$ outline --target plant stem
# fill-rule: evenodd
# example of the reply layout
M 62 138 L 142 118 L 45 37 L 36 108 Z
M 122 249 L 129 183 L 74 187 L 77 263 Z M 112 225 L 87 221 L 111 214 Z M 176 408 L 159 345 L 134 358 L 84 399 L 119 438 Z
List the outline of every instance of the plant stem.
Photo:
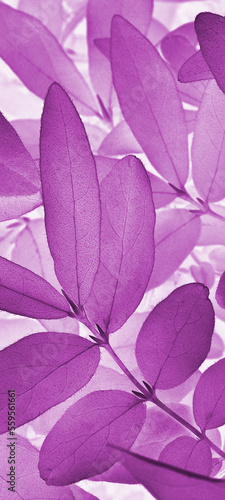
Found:
M 132 374 L 124 364 L 113 349 L 108 343 L 103 346 L 111 355 L 117 364 L 129 379 L 146 397 L 150 401 L 160 408 L 170 416 L 177 421 L 192 433 L 199 439 L 203 439 L 208 442 L 209 446 L 219 455 L 223 458 L 225 458 L 225 453 L 216 445 L 204 434 L 197 429 L 175 412 L 168 407 L 161 401 L 157 398 L 154 392 L 152 396 L 147 389 L 138 382 L 138 381 Z

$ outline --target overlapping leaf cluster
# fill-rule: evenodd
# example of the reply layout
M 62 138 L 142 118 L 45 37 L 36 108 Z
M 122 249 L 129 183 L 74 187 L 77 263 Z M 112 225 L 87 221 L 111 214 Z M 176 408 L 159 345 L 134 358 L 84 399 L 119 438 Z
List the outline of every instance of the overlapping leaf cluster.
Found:
M 225 78 L 223 64 L 225 57 L 225 19 L 217 14 L 200 12 L 194 21 L 169 32 L 154 16 L 153 0 L 97 0 L 81 1 L 51 2 L 20 0 L 17 10 L 0 1 L 0 55 L 28 89 L 44 102 L 41 121 L 17 120 L 11 123 L 1 114 L 0 164 L 2 179 L 0 194 L 0 222 L 18 219 L 9 225 L 0 241 L 0 307 L 2 311 L 36 320 L 37 331 L 31 323 L 16 338 L 12 336 L 0 352 L 0 418 L 2 471 L 0 481 L 1 496 L 9 500 L 5 438 L 8 430 L 7 409 L 8 390 L 12 384 L 16 394 L 17 458 L 16 498 L 95 499 L 75 483 L 85 479 L 128 484 L 141 484 L 157 499 L 225 499 L 225 480 L 218 478 L 225 456 L 218 427 L 225 425 L 225 372 L 222 339 L 215 332 L 215 313 L 224 320 L 225 289 L 224 248 L 209 249 L 209 260 L 199 259 L 199 246 L 225 244 L 224 225 Z M 93 92 L 78 68 L 74 45 L 76 27 L 86 15 L 89 71 Z M 161 300 L 154 300 L 154 290 L 167 282 L 189 255 L 188 277 L 179 279 L 179 285 L 169 294 L 162 288 Z M 24 430 L 27 424 L 44 438 L 40 453 L 30 443 Z M 23 215 L 43 205 L 45 219 Z M 219 360 L 202 372 L 198 370 L 207 357 Z M 147 313 L 136 312 L 143 298 L 148 301 Z M 115 360 L 124 373 L 115 370 Z M 14 318 L 16 329 L 20 321 Z M 109 353 L 114 363 L 110 366 Z

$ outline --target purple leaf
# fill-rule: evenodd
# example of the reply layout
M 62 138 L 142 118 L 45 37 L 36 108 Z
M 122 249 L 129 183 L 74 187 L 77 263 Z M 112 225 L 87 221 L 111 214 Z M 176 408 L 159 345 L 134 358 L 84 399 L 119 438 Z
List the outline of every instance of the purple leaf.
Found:
M 97 391 L 89 394 L 70 407 L 49 433 L 42 446 L 40 453 L 39 468 L 41 477 L 45 480 L 48 485 L 52 484 L 60 486 L 73 483 L 91 477 L 108 469 L 116 462 L 118 454 L 107 447 L 108 440 L 118 445 L 122 443 L 129 448 L 137 437 L 144 422 L 146 412 L 143 403 L 134 396 L 122 391 Z
M 47 486 L 40 477 L 38 469 L 38 460 L 39 454 L 38 450 L 31 445 L 28 440 L 16 433 L 16 456 L 15 460 L 16 474 L 16 481 L 15 492 L 12 496 L 12 491 L 9 490 L 10 485 L 7 481 L 9 478 L 10 466 L 8 461 L 10 450 L 6 443 L 7 435 L 0 436 L 0 457 L 1 465 L 0 488 L 2 499 L 7 500 L 35 500 L 73 500 L 76 498 L 76 500 L 86 500 L 85 497 L 75 497 L 69 487 L 61 487 Z M 12 461 L 12 468 L 14 465 Z
M 86 6 L 87 0 L 77 2 L 77 0 L 75 0 L 75 4 L 70 6 L 73 10 L 72 15 L 69 19 L 64 27 L 63 32 L 61 38 L 61 42 L 64 43 L 67 38 L 70 34 L 70 33 L 74 31 L 76 27 L 82 20 L 85 16 L 86 12 Z M 68 6 L 68 1 L 67 4 Z
M 212 338 L 211 348 L 210 351 L 208 355 L 208 359 L 213 359 L 217 358 L 217 359 L 222 357 L 224 352 L 224 344 L 222 339 L 215 331 Z
M 218 244 L 225 245 L 225 244 L 224 221 L 222 220 L 217 219 L 213 216 L 206 214 L 201 217 L 201 231 L 198 240 L 197 245 L 205 246 L 206 245 L 213 245 Z
M 192 145 L 192 173 L 194 182 L 197 189 L 202 198 L 208 202 L 219 201 L 225 197 L 225 177 L 224 170 L 225 138 L 225 120 L 224 116 L 225 112 L 225 96 L 218 87 L 215 81 L 208 83 L 197 116 L 194 137 Z
M 156 306 L 145 321 L 140 331 L 136 345 L 136 356 L 138 364 L 147 382 L 153 386 L 160 389 L 167 389 L 175 387 L 183 382 L 195 372 L 205 359 L 210 349 L 211 340 L 214 328 L 214 311 L 211 303 L 208 297 L 208 289 L 203 285 L 199 283 L 189 283 L 178 288 Z
M 48 0 L 46 3 L 46 0 L 32 0 L 32 3 L 28 0 L 20 0 L 17 8 L 33 16 L 41 21 L 43 25 L 47 27 L 56 37 L 59 37 L 61 31 L 63 15 L 63 11 L 61 3 L 61 0 Z
M 224 410 L 225 404 L 225 359 L 221 359 L 207 369 L 202 375 L 195 389 L 193 400 L 193 409 L 196 422 L 203 432 L 208 429 L 213 429 L 221 426 L 225 424 L 225 414 Z
M 189 22 L 179 26 L 174 30 L 170 32 L 170 35 L 181 36 L 185 38 L 190 42 L 193 47 L 196 47 L 197 43 L 198 43 L 197 36 L 195 31 L 194 22 Z
M 142 456 L 122 448 L 114 447 L 112 449 L 120 450 L 122 463 L 127 469 L 136 479 L 141 484 L 156 498 L 163 500 L 194 500 L 202 499 L 207 500 L 225 500 L 225 481 L 223 480 L 209 478 L 208 476 L 200 475 L 160 462 Z
M 164 283 L 178 268 L 191 251 L 196 244 L 200 233 L 201 223 L 200 218 L 196 215 L 184 209 L 173 209 L 169 210 L 165 210 L 157 215 L 155 233 L 155 260 L 153 270 L 147 289 L 148 290 L 152 289 Z
M 161 46 L 162 54 L 176 71 L 180 71 L 179 70 L 184 61 L 193 55 L 196 51 L 192 44 L 190 43 L 188 39 L 183 36 L 176 34 L 171 33 L 165 36 L 161 42 Z
M 225 20 L 223 16 L 207 12 L 203 12 L 198 14 L 195 20 L 195 28 L 200 46 L 202 54 L 218 85 L 221 90 L 225 93 L 225 74 L 224 70 L 225 48 Z
M 70 488 L 74 495 L 74 500 L 99 500 L 97 497 L 87 492 L 79 487 L 80 486 L 74 485 L 70 485 Z M 65 490 L 65 487 L 64 488 Z
M 112 36 L 111 59 L 113 82 L 116 90 L 123 115 L 136 138 L 155 169 L 170 182 L 180 187 L 186 182 L 188 174 L 187 131 L 183 111 L 174 79 L 169 69 L 152 44 L 133 26 L 121 16 L 114 16 L 112 24 Z
M 40 146 L 41 154 L 41 173 L 46 230 L 49 246 L 54 262 L 56 275 L 61 285 L 67 294 L 77 305 L 82 304 L 87 300 L 99 262 L 100 210 L 99 190 L 95 163 L 83 125 L 78 114 L 66 92 L 57 84 L 53 84 L 49 90 L 45 102 L 42 118 Z
M 216 300 L 220 307 L 224 309 L 225 309 L 225 273 L 224 271 L 220 278 L 218 286 L 216 292 Z
M 103 54 L 99 50 L 95 44 L 95 39 L 102 38 L 110 38 L 110 32 L 111 20 L 115 14 L 121 14 L 138 28 L 141 32 L 146 33 L 151 20 L 153 4 L 153 0 L 139 0 L 138 3 L 134 0 L 89 0 L 87 7 L 87 32 L 89 63 L 89 69 L 91 78 L 96 94 L 99 94 L 107 110 L 111 111 L 112 85 L 112 76 L 109 62 Z
M 192 133 L 194 131 L 196 122 L 196 118 L 197 112 L 193 110 L 189 110 L 185 109 L 185 117 L 187 125 L 187 129 L 188 133 Z
M 105 177 L 109 174 L 114 166 L 115 165 L 117 164 L 119 160 L 116 158 L 114 159 L 102 156 L 100 156 L 96 155 L 95 158 L 96 167 L 97 171 L 97 175 L 99 184 L 101 183 L 104 178 Z
M 110 155 L 114 156 L 119 155 L 124 155 L 132 153 L 142 153 L 142 149 L 141 147 L 135 138 L 131 130 L 124 119 L 114 127 L 109 134 L 105 137 L 100 146 L 98 151 L 100 155 Z
M 26 316 L 32 318 L 54 319 L 72 315 L 69 309 L 68 304 L 65 298 L 45 280 L 31 271 L 8 260 L 0 256 L 0 309 L 15 314 Z
M 11 124 L 21 139 L 23 143 L 27 150 L 30 154 L 33 159 L 39 159 L 39 144 L 40 124 L 40 120 L 24 119 L 20 119 L 11 121 Z M 40 179 L 39 168 L 36 173 L 36 177 L 38 173 L 38 180 L 40 185 Z
M 183 64 L 180 68 L 178 74 L 178 79 L 180 83 L 197 82 L 203 80 L 213 79 L 214 77 L 200 50 L 188 58 Z
M 69 57 L 65 53 L 52 33 L 37 19 L 21 11 L 14 9 L 2 2 L 0 4 L 0 28 L 1 34 L 0 55 L 4 60 L 28 88 L 39 97 L 44 99 L 49 85 L 56 81 L 65 87 L 75 101 L 79 111 L 88 114 L 94 114 L 95 101 L 85 81 Z
M 191 437 L 187 436 L 183 436 L 177 438 L 168 444 L 166 446 L 160 454 L 159 461 L 167 463 L 174 466 L 189 470 L 198 474 L 210 475 L 212 468 L 212 457 L 211 450 L 207 442 L 203 440 L 197 440 Z
M 93 41 L 95 45 L 105 57 L 109 60 L 110 60 L 110 38 L 108 37 L 104 37 L 106 38 L 98 38 Z
M 101 184 L 101 207 L 102 213 L 100 266 L 94 280 L 92 290 L 85 307 L 88 316 L 91 321 L 100 325 L 105 332 L 113 332 L 120 328 L 139 305 L 147 286 L 154 262 L 154 232 L 155 216 L 150 183 L 145 169 L 141 161 L 134 157 L 128 156 L 118 162 Z
M 215 279 L 215 274 L 214 269 L 211 263 L 206 261 L 200 261 L 202 262 L 198 265 L 200 266 L 194 265 L 190 266 L 190 270 L 192 275 L 196 282 L 200 282 L 202 283 L 209 288 L 213 286 Z
M 148 171 L 148 175 L 151 183 L 153 199 L 153 202 L 156 209 L 166 205 L 170 203 L 176 198 L 177 194 L 175 190 L 167 183 L 158 177 L 153 174 L 149 172 Z
M 7 402 L 9 382 L 13 380 L 13 387 L 16 393 L 16 423 L 17 427 L 34 419 L 45 411 L 67 399 L 86 385 L 96 371 L 100 358 L 98 346 L 90 341 L 79 336 L 67 333 L 47 332 L 31 334 L 8 347 L 0 352 L 0 360 L 2 369 L 1 384 L 1 391 L 0 433 L 8 431 L 8 424 L 5 412 Z
M 171 406 L 171 404 L 178 403 L 183 400 L 184 397 L 188 394 L 193 391 L 201 375 L 201 374 L 200 370 L 196 370 L 190 377 L 177 387 L 171 388 L 173 389 L 161 390 L 157 390 L 157 395 L 162 402 Z M 189 419 L 185 416 L 183 417 L 187 419 L 185 420 L 190 420 L 190 417 Z M 194 425 L 194 420 L 193 423 Z
M 167 33 L 168 31 L 167 27 L 158 20 L 159 19 L 152 18 L 150 24 L 146 37 L 152 42 L 152 44 L 156 46 Z

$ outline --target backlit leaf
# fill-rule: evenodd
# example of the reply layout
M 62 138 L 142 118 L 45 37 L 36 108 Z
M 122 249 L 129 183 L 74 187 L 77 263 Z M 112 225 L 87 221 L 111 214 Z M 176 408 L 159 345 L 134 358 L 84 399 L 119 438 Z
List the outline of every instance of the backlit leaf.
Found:
M 174 466 L 189 470 L 198 474 L 210 475 L 212 468 L 212 455 L 211 450 L 207 442 L 203 440 L 197 440 L 192 437 L 188 436 L 185 436 L 177 438 L 168 444 L 166 446 L 160 454 L 159 461 L 167 463 Z

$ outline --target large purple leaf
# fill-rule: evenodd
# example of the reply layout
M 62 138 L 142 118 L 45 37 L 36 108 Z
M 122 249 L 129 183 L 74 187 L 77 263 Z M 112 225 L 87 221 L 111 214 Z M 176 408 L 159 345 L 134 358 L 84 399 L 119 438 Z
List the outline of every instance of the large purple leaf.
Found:
M 12 461 L 10 466 L 8 461 L 10 453 L 10 448 L 6 446 L 11 442 L 7 440 L 7 435 L 0 436 L 0 459 L 1 465 L 0 488 L 1 498 L 5 500 L 34 500 L 74 500 L 78 500 L 78 497 L 74 495 L 69 487 L 61 487 L 47 486 L 41 478 L 38 469 L 38 460 L 39 454 L 38 450 L 31 445 L 28 440 L 17 434 L 15 436 L 16 440 L 12 437 L 11 441 L 16 443 L 16 452 L 15 465 Z M 15 492 L 9 490 L 10 484 L 6 481 L 10 480 L 10 476 L 6 476 L 10 471 L 10 467 L 16 467 L 16 471 Z M 83 500 L 82 496 L 79 500 Z
M 166 446 L 160 454 L 159 461 L 163 462 L 194 472 L 198 474 L 210 475 L 212 468 L 212 455 L 211 450 L 207 442 L 203 440 L 197 440 L 191 437 L 187 436 L 183 436 L 177 438 L 168 444 Z
M 150 183 L 145 169 L 141 161 L 134 157 L 128 156 L 118 162 L 101 184 L 101 206 L 102 214 L 101 237 L 101 249 L 100 264 L 93 285 L 91 293 L 85 306 L 87 314 L 91 321 L 100 325 L 105 331 L 113 332 L 121 327 L 138 306 L 143 296 L 151 274 L 154 260 L 154 234 L 155 214 Z
M 204 80 L 213 79 L 214 77 L 207 64 L 202 54 L 201 50 L 200 50 L 194 54 L 187 59 L 182 65 L 179 70 L 178 74 L 178 78 L 179 82 L 185 83 L 199 81 Z
M 197 500 L 201 499 L 208 500 L 225 500 L 225 481 L 223 480 L 209 478 L 208 476 L 200 475 L 160 462 L 145 457 L 122 448 L 113 447 L 112 449 L 120 450 L 122 463 L 127 469 L 136 479 L 141 484 L 156 498 L 162 500 Z
M 145 419 L 145 406 L 134 396 L 122 391 L 114 390 L 92 392 L 70 407 L 49 433 L 42 446 L 40 453 L 39 468 L 41 477 L 45 480 L 48 485 L 52 484 L 60 486 L 73 483 L 91 477 L 108 469 L 116 462 L 118 454 L 106 447 L 109 441 L 118 445 L 122 443 L 129 448 L 133 443 L 140 431 Z
M 96 344 L 82 337 L 68 333 L 43 332 L 30 335 L 7 347 L 0 352 L 0 361 L 2 369 L 0 396 L 0 433 L 7 432 L 8 424 L 5 411 L 7 404 L 8 390 L 10 381 L 13 381 L 13 388 L 16 393 L 16 423 L 17 427 L 34 419 L 45 411 L 67 399 L 86 385 L 96 371 L 100 359 L 99 348 Z
M 170 210 L 165 210 L 157 215 L 155 233 L 155 260 L 153 270 L 147 289 L 150 290 L 164 283 L 178 268 L 191 251 L 196 244 L 199 237 L 201 226 L 200 218 L 196 215 L 184 209 L 172 209 Z
M 87 300 L 99 262 L 100 218 L 100 207 L 99 190 L 95 162 L 92 154 L 84 127 L 77 112 L 65 91 L 57 84 L 53 84 L 50 88 L 46 98 L 42 117 L 40 146 L 41 154 L 40 162 L 46 230 L 50 250 L 54 260 L 55 271 L 60 284 L 68 295 L 77 305 L 82 304 Z
M 225 72 L 224 68 L 225 52 L 225 18 L 220 15 L 207 12 L 203 12 L 198 14 L 195 20 L 195 28 L 200 46 L 202 54 L 218 85 L 223 92 L 225 92 Z
M 43 25 L 47 27 L 56 37 L 59 37 L 61 31 L 63 16 L 63 12 L 61 0 L 48 0 L 46 3 L 46 0 L 32 0 L 32 3 L 28 0 L 20 0 L 17 8 L 35 17 L 41 21 Z
M 3 59 L 29 89 L 39 97 L 44 99 L 49 85 L 56 81 L 65 87 L 75 101 L 79 111 L 88 114 L 94 114 L 95 101 L 85 81 L 69 57 L 65 53 L 52 33 L 37 19 L 21 11 L 14 9 L 0 1 L 0 30 L 1 34 L 0 41 L 0 55 Z
M 66 299 L 54 288 L 46 281 L 35 273 L 0 256 L 0 308 L 11 313 L 38 319 L 39 318 L 54 319 L 72 315 L 68 306 Z
M 195 389 L 193 400 L 193 409 L 196 422 L 203 432 L 204 430 L 216 428 L 225 424 L 225 410 L 224 412 L 225 404 L 225 359 L 221 359 L 207 369 L 202 375 Z
M 187 133 L 184 114 L 174 79 L 169 69 L 155 48 L 138 30 L 122 17 L 114 16 L 112 23 L 111 60 L 113 80 L 123 115 L 131 129 L 150 161 L 159 173 L 179 188 L 187 181 L 188 172 Z
M 205 359 L 210 349 L 212 335 L 214 328 L 214 311 L 211 303 L 208 297 L 208 289 L 203 285 L 199 283 L 189 283 L 178 288 L 156 306 L 145 321 L 140 331 L 136 345 L 136 356 L 138 364 L 146 380 L 155 387 L 161 389 L 167 389 L 175 387 L 183 382 L 195 372 Z
M 204 96 L 197 115 L 194 137 L 192 145 L 192 173 L 194 182 L 197 189 L 202 198 L 208 202 L 219 201 L 225 197 L 225 163 L 224 159 L 225 151 L 225 97 L 214 81 L 208 83 Z
M 141 32 L 146 33 L 148 29 L 151 20 L 153 4 L 153 0 L 139 0 L 137 3 L 136 0 L 89 0 L 87 7 L 87 29 L 89 61 L 90 74 L 96 93 L 99 94 L 104 103 L 105 107 L 111 112 L 112 87 L 112 78 L 110 64 L 103 54 L 98 49 L 94 42 L 95 39 L 110 37 L 110 31 L 111 21 L 114 15 L 118 14 L 122 15 L 136 26 Z

